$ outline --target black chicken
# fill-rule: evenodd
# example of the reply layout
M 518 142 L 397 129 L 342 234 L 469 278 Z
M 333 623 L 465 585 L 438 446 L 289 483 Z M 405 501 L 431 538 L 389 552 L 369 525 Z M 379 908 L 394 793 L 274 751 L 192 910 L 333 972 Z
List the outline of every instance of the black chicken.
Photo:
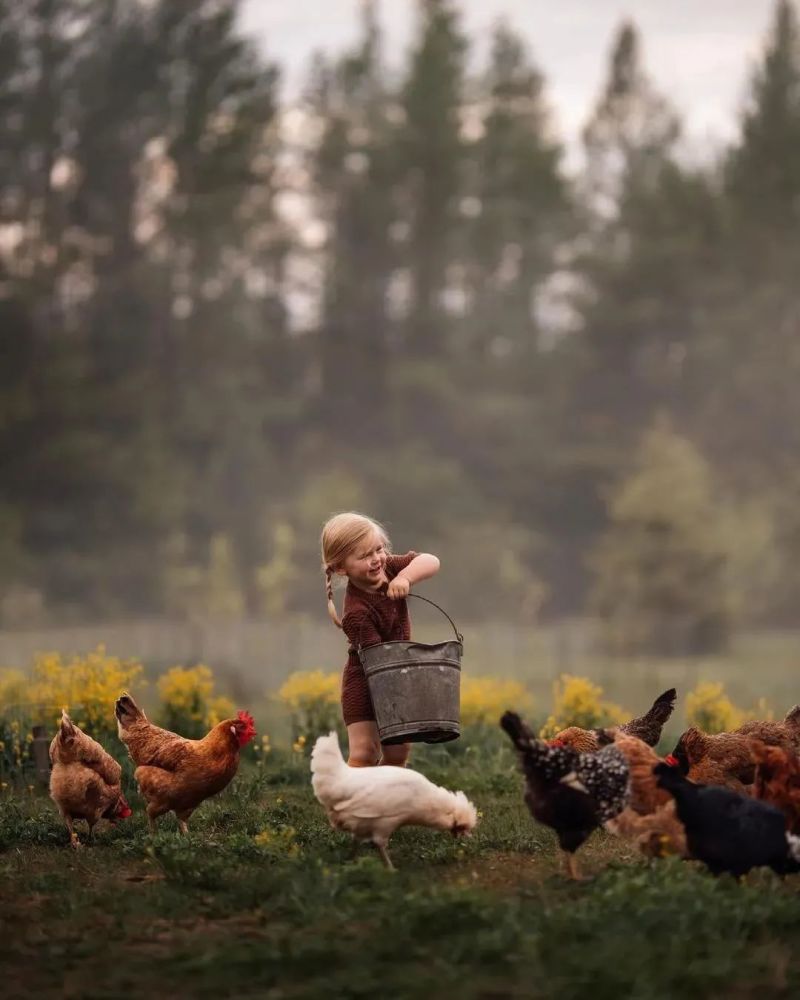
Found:
M 782 811 L 766 803 L 721 786 L 694 784 L 682 775 L 679 768 L 661 762 L 652 769 L 658 784 L 674 796 L 678 816 L 685 828 L 688 848 L 692 856 L 701 861 L 715 874 L 727 872 L 739 877 L 755 867 L 766 866 L 781 874 L 800 871 L 800 838 L 787 834 L 785 817 Z
M 595 828 L 615 817 L 624 809 L 629 797 L 629 771 L 626 759 L 617 746 L 609 746 L 596 753 L 582 754 L 567 746 L 551 745 L 535 738 L 517 713 L 506 711 L 499 723 L 516 746 L 526 779 L 525 801 L 534 818 L 556 831 L 568 875 L 575 879 L 579 878 L 574 852 L 583 844 Z

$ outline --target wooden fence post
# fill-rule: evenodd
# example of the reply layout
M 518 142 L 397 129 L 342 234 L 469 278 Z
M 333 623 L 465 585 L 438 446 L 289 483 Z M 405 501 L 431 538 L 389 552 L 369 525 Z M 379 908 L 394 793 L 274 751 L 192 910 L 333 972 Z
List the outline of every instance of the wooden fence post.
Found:
M 32 747 L 37 779 L 41 784 L 49 785 L 50 772 L 51 768 L 50 764 L 49 751 L 50 740 L 46 732 L 46 727 L 40 724 L 32 726 L 32 732 L 33 738 Z

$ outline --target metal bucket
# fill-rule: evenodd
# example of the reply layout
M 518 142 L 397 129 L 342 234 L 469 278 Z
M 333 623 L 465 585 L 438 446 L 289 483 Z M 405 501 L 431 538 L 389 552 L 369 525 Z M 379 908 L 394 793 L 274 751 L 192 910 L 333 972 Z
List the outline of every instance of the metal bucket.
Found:
M 359 656 L 366 675 L 381 742 L 385 744 L 412 742 L 440 743 L 456 739 L 460 736 L 460 681 L 463 638 L 448 615 L 433 602 L 418 595 L 409 595 L 433 604 L 448 618 L 455 632 L 456 639 L 434 644 L 400 641 L 387 642 L 359 648 Z

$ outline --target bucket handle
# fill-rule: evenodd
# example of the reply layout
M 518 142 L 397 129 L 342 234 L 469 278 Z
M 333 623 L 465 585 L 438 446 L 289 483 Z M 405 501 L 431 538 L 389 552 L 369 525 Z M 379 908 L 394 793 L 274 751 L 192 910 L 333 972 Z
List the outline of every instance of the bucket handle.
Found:
M 439 610 L 447 619 L 452 627 L 456 637 L 457 641 L 463 645 L 463 636 L 458 630 L 454 622 L 447 612 L 437 604 L 431 600 L 418 594 L 410 593 L 406 597 L 413 597 L 430 604 Z M 359 640 L 358 651 L 360 652 L 362 646 Z M 370 614 L 372 613 L 372 609 L 370 609 Z
M 432 600 L 415 593 L 409 593 L 406 597 L 413 597 L 430 604 L 436 608 L 446 617 L 453 629 L 458 642 L 463 644 L 463 635 L 458 630 L 454 622 L 447 612 Z

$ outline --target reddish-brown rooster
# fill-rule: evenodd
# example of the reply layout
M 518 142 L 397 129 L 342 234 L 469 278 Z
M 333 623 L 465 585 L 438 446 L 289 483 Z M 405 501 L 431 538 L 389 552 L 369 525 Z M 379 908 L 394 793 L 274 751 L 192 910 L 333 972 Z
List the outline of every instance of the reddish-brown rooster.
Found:
M 127 692 L 116 701 L 115 709 L 120 739 L 126 744 L 130 757 L 137 766 L 134 775 L 140 790 L 147 803 L 147 814 L 151 831 L 155 831 L 155 819 L 169 811 L 175 812 L 182 833 L 187 833 L 187 821 L 196 808 L 206 799 L 222 791 L 230 782 L 238 770 L 241 748 L 255 736 L 254 722 L 250 714 L 241 710 L 236 718 L 222 721 L 200 740 L 187 739 L 152 724 Z

